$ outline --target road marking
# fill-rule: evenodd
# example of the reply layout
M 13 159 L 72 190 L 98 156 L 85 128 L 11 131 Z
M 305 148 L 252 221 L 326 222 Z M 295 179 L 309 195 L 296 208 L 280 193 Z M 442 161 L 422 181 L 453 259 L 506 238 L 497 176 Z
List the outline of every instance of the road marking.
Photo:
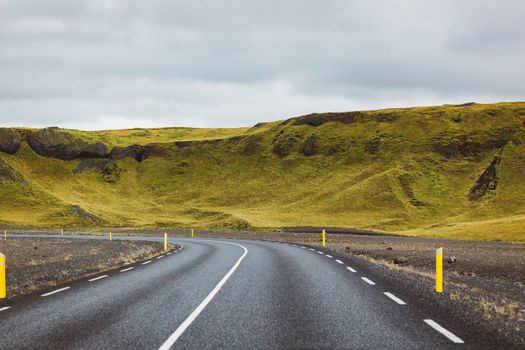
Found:
M 310 251 L 314 251 L 314 249 L 310 248 L 309 249 Z
M 344 263 L 340 260 L 336 259 L 335 261 L 340 264 L 342 264 Z
M 72 287 L 66 287 L 50 292 L 40 295 L 43 297 L 46 297 L 69 289 Z
M 425 324 L 426 323 L 437 331 L 439 332 L 453 342 L 459 344 L 464 343 L 464 341 L 451 332 L 444 328 L 434 321 L 430 319 L 424 319 Z
M 301 248 L 306 249 L 306 247 L 305 246 L 301 246 Z
M 369 279 L 365 277 L 361 277 L 362 280 L 371 285 L 375 285 L 375 283 Z
M 319 251 L 317 251 L 317 253 L 321 254 L 325 254 L 323 252 Z
M 356 272 L 356 270 L 349 266 L 345 267 L 350 271 L 354 273 Z
M 249 251 L 243 246 L 239 244 L 226 242 L 216 241 L 221 243 L 235 245 L 242 248 L 244 252 L 234 265 L 214 288 L 210 293 L 201 303 L 162 345 L 158 350 L 167 350 L 171 348 L 177 340 L 205 308 L 235 271 L 238 267 Z
M 292 244 L 292 246 L 297 247 L 297 245 L 296 244 Z
M 169 252 L 168 254 L 167 252 L 167 255 L 171 255 L 172 253 L 173 252 Z
M 104 275 L 91 279 L 87 280 L 90 282 L 96 281 L 104 278 L 108 277 L 108 275 Z
M 5 311 L 11 308 L 8 306 L 6 307 L 4 307 L 0 308 L 0 312 Z
M 129 271 L 133 269 L 134 269 L 134 267 L 130 267 L 122 270 L 120 270 L 120 272 L 124 272 Z
M 406 305 L 406 303 L 402 300 L 393 294 L 389 292 L 384 292 L 384 296 L 385 295 L 389 298 L 396 302 L 397 304 L 402 305 Z
M 153 261 L 149 260 L 147 261 L 142 263 L 141 265 L 146 265 L 152 262 Z
M 333 256 L 327 254 L 326 257 L 331 258 L 333 258 Z
M 162 255 L 158 257 L 155 259 L 159 259 L 164 258 L 164 255 Z

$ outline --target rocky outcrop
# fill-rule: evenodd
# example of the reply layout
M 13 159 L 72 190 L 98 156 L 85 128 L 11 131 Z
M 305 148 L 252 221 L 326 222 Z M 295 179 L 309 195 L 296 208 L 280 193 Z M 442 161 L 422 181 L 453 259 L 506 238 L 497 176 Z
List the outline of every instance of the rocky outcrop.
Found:
M 0 128 L 0 151 L 5 153 L 12 154 L 16 153 L 20 147 L 21 143 L 21 137 L 17 132 L 7 128 Z
M 69 208 L 70 213 L 77 217 L 83 222 L 89 223 L 92 224 L 105 224 L 108 222 L 107 221 L 100 217 L 85 210 L 79 206 L 77 205 L 70 205 Z
M 469 192 L 469 200 L 473 201 L 481 199 L 484 196 L 490 191 L 495 191 L 497 187 L 498 183 L 498 168 L 501 161 L 502 156 L 500 151 L 494 158 L 489 165 L 483 172 Z
M 103 158 L 108 156 L 107 146 L 100 142 L 90 143 L 81 138 L 74 135 L 68 132 L 55 127 L 52 127 L 39 130 L 29 135 L 28 142 L 30 147 L 39 155 L 58 158 L 64 160 L 69 160 L 81 158 Z
M 315 113 L 299 117 L 295 121 L 292 125 L 302 125 L 319 126 L 326 123 L 333 122 L 338 122 L 348 124 L 353 123 L 358 121 L 362 118 L 363 114 L 362 112 L 345 112 L 341 113 Z
M 448 158 L 454 158 L 458 159 L 466 157 L 478 157 L 487 151 L 498 149 L 506 145 L 512 136 L 513 130 L 500 130 L 496 132 L 500 135 L 490 135 L 489 137 L 483 138 L 478 135 L 469 135 L 465 134 L 457 135 L 452 135 L 445 133 L 439 135 L 433 142 L 432 147 L 434 151 Z
M 301 149 L 301 152 L 306 156 L 312 156 L 316 154 L 318 150 L 317 139 L 318 138 L 314 135 L 310 135 L 305 141 Z
M 290 153 L 293 146 L 295 142 L 295 138 L 291 137 L 287 138 L 283 138 L 274 143 L 273 150 L 274 153 L 281 157 L 285 157 L 286 156 Z

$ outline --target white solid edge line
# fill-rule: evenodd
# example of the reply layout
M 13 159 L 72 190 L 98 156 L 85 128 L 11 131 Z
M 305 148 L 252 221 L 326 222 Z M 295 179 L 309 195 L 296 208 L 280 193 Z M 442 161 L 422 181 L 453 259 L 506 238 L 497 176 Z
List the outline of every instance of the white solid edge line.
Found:
M 222 243 L 234 245 L 241 247 L 245 251 L 242 255 L 233 266 L 220 281 L 209 294 L 201 303 L 175 331 L 164 343 L 158 350 L 166 350 L 170 349 L 177 340 L 205 308 L 235 271 L 238 267 L 249 251 L 242 245 L 233 243 L 217 241 Z
M 41 295 L 43 297 L 49 296 L 69 289 L 72 287 L 65 287 L 63 288 L 46 293 Z
M 393 294 L 389 292 L 384 292 L 384 295 L 391 299 L 395 302 L 400 305 L 406 305 L 406 301 L 405 303 L 404 301 Z
M 103 275 L 101 276 L 87 280 L 90 282 L 96 281 L 104 278 L 108 277 L 108 275 Z
M 0 308 L 0 312 L 3 311 L 5 311 L 11 308 L 10 306 L 8 306 Z
M 350 271 L 354 273 L 356 272 L 356 270 L 349 266 L 345 267 Z
M 331 258 L 333 258 L 333 256 L 327 254 L 326 257 Z
M 119 271 L 122 272 L 126 272 L 130 270 L 134 269 L 134 267 L 130 267 L 122 270 Z
M 460 338 L 446 329 L 444 328 L 434 321 L 430 319 L 424 319 L 425 324 L 426 323 L 437 331 L 439 332 L 453 342 L 459 344 L 460 344 L 465 342 Z
M 152 262 L 153 261 L 149 260 L 147 261 L 142 263 L 141 265 L 146 265 Z
M 375 283 L 369 279 L 365 277 L 361 277 L 362 280 L 371 285 L 375 285 Z
M 344 263 L 340 260 L 336 259 L 335 261 L 340 264 L 342 264 Z

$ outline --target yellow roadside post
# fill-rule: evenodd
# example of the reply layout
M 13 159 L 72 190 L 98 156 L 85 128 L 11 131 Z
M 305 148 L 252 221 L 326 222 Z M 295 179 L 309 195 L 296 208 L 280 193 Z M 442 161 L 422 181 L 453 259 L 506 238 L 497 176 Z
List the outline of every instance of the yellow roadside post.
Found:
M 326 247 L 326 233 L 324 228 L 322 231 L 322 246 L 325 247 Z
M 64 231 L 65 230 L 61 229 L 61 235 L 64 235 Z
M 194 237 L 194 230 L 192 227 L 191 232 L 191 237 Z
M 7 240 L 7 232 L 8 231 L 4 230 L 4 240 Z
M 109 232 L 109 240 L 112 241 L 112 232 Z
M 443 247 L 439 247 L 436 251 L 436 287 L 435 291 L 438 293 L 442 293 L 443 291 Z
M 1 253 L 0 254 L 0 299 L 2 299 L 6 298 L 6 276 L 5 259 L 5 255 Z
M 167 233 L 164 233 L 164 251 L 167 251 L 168 249 L 168 242 Z

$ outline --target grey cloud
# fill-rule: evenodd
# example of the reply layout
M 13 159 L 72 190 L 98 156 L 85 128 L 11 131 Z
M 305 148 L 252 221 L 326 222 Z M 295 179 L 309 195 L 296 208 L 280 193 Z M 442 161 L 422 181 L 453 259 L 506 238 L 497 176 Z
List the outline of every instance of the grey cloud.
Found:
M 415 0 L 327 1 L 259 1 L 237 0 L 218 1 L 60 0 L 0 0 L 0 124 L 77 126 L 93 128 L 116 127 L 143 122 L 152 125 L 238 126 L 315 111 L 360 109 L 416 104 L 453 103 L 471 99 L 483 102 L 523 99 L 525 33 L 521 28 L 525 4 L 520 1 L 456 1 L 424 2 Z

